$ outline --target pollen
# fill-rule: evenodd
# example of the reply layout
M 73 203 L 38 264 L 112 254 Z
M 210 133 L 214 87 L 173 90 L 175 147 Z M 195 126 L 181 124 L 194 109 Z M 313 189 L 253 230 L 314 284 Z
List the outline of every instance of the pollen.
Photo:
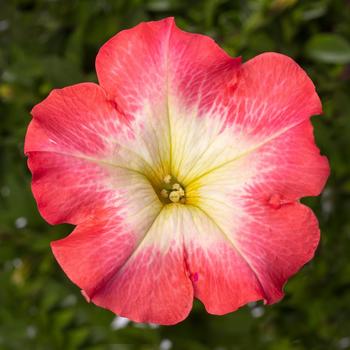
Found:
M 177 190 L 177 191 L 181 189 L 181 187 L 178 183 L 174 183 L 176 184 L 173 184 L 172 188 L 173 190 Z
M 163 180 L 165 184 L 170 184 L 172 179 L 171 175 L 166 175 Z
M 177 181 L 174 177 L 170 175 L 166 175 L 163 179 L 163 187 L 160 192 L 160 197 L 164 203 L 168 204 L 173 203 L 179 203 L 184 204 L 186 203 L 185 192 L 185 191 L 181 184 L 177 182 Z
M 171 193 L 170 191 L 169 198 L 173 203 L 176 203 L 180 201 L 180 193 L 177 191 L 172 191 Z

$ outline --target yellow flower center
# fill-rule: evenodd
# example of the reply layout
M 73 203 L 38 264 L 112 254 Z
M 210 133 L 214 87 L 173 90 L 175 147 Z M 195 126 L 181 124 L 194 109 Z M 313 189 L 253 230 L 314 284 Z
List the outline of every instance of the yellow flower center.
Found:
M 177 181 L 174 177 L 168 174 L 164 177 L 161 191 L 160 192 L 160 197 L 165 204 L 174 203 L 178 203 L 185 204 L 186 202 L 185 191 L 183 187 Z

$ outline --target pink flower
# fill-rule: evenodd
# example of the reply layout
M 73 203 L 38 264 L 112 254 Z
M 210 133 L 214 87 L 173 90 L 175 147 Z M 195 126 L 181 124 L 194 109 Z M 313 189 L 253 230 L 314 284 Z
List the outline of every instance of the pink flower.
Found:
M 267 303 L 275 303 L 283 297 L 282 289 L 287 280 L 312 258 L 319 241 L 318 222 L 311 210 L 299 202 L 300 197 L 319 195 L 329 174 L 328 162 L 315 145 L 309 116 L 321 113 L 321 103 L 308 76 L 292 59 L 277 53 L 264 53 L 242 64 L 240 59 L 232 59 L 208 37 L 184 32 L 176 27 L 171 17 L 160 21 L 144 23 L 115 35 L 100 50 L 95 61 L 99 84 L 83 83 L 54 91 L 31 111 L 33 116 L 26 137 L 25 150 L 33 177 L 32 189 L 42 216 L 51 224 L 70 223 L 78 226 L 69 236 L 52 243 L 53 253 L 68 277 L 80 287 L 89 301 L 135 321 L 174 325 L 189 314 L 194 296 L 202 301 L 210 314 L 226 314 L 249 302 L 262 299 Z

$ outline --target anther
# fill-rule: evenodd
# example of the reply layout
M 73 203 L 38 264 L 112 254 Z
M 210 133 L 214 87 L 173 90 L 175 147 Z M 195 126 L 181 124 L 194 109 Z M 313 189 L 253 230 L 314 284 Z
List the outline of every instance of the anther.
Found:
M 171 202 L 176 203 L 180 201 L 180 195 L 179 191 L 173 191 L 169 194 L 169 198 Z
M 171 175 L 170 176 L 169 174 L 165 176 L 163 180 L 165 182 L 163 183 L 170 184 L 172 178 Z
M 176 183 L 175 182 L 172 186 L 172 189 L 175 190 L 180 190 L 181 188 L 180 184 Z
M 163 188 L 160 192 L 160 197 L 164 198 L 165 199 L 165 203 L 170 203 L 166 200 L 168 200 L 173 203 L 178 203 L 185 204 L 186 201 L 185 196 L 185 191 L 181 185 L 181 184 L 176 181 L 176 178 L 172 177 L 169 173 L 163 179 Z

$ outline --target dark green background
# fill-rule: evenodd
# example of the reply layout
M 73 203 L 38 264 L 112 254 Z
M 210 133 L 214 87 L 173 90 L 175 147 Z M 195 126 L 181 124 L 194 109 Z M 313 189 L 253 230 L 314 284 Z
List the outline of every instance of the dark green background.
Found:
M 345 349 L 350 347 L 350 128 L 350 1 L 305 1 L 289 0 L 238 1 L 230 0 L 166 0 L 144 1 L 136 0 L 118 1 L 0 0 L 0 267 L 0 349 L 168 349 L 171 343 L 173 349 L 250 349 L 286 350 L 291 349 Z M 73 229 L 68 226 L 49 226 L 40 218 L 30 191 L 30 177 L 23 152 L 23 141 L 31 107 L 45 97 L 51 89 L 85 81 L 95 81 L 94 58 L 100 46 L 116 32 L 145 20 L 158 19 L 172 14 L 181 28 L 210 35 L 232 55 L 240 55 L 246 60 L 264 51 L 278 51 L 292 56 L 311 76 L 323 101 L 324 115 L 313 120 L 318 144 L 331 161 L 332 173 L 322 197 L 304 200 L 316 211 L 322 230 L 322 240 L 315 259 L 287 284 L 285 300 L 276 305 L 265 307 L 261 304 L 247 306 L 235 313 L 220 317 L 208 315 L 197 302 L 189 318 L 177 326 L 159 327 L 129 323 L 125 328 L 117 329 L 111 325 L 116 316 L 109 312 L 86 303 L 78 288 L 70 283 L 53 258 L 49 246 L 50 241 L 66 235 Z

